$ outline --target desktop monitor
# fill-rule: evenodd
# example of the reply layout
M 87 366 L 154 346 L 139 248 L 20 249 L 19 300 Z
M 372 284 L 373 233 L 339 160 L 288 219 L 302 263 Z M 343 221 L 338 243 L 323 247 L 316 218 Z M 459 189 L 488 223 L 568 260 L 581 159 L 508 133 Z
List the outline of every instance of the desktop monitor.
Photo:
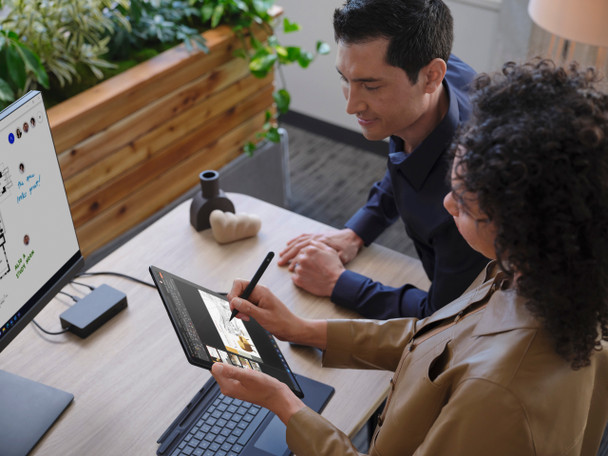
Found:
M 72 220 L 64 185 L 41 94 L 37 91 L 31 91 L 0 112 L 0 352 L 4 350 L 64 285 L 71 280 L 84 264 Z M 28 453 L 74 398 L 71 394 L 5 371 L 0 371 L 0 454 L 7 455 Z M 1 353 L 0 360 L 5 369 L 10 369 L 10 363 L 3 362 Z

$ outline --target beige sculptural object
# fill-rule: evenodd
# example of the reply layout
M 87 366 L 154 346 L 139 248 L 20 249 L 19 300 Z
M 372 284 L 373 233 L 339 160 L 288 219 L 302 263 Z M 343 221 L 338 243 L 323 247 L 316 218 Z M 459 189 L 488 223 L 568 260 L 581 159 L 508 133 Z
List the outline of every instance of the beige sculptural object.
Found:
M 228 212 L 224 212 L 220 210 L 215 210 L 211 212 L 209 219 L 213 235 L 216 241 L 221 244 L 228 243 L 238 240 L 254 236 L 258 233 L 261 227 L 261 220 L 257 215 L 243 213 L 235 214 Z

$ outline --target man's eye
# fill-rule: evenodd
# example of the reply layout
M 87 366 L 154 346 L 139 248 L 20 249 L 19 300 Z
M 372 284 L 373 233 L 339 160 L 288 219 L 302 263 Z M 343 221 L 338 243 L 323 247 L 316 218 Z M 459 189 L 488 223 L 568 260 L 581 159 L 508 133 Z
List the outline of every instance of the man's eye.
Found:
M 379 86 L 375 86 L 363 85 L 364 88 L 369 91 L 373 91 L 378 89 L 381 87 Z

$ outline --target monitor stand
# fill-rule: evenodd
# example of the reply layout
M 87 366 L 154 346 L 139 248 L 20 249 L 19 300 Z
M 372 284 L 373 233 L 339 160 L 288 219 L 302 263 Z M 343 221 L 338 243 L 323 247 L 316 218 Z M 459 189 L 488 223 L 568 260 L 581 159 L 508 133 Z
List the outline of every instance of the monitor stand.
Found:
M 37 443 L 72 401 L 75 396 L 71 394 L 25 378 L 0 370 L 0 454 L 8 456 L 16 455 L 23 456 L 30 452 Z

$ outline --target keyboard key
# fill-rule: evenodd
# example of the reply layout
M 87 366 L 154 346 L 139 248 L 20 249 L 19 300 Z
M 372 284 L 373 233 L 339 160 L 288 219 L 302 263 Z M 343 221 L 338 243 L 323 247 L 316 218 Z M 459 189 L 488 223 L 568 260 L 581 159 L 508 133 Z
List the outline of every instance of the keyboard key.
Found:
M 213 441 L 214 437 L 215 438 L 214 434 L 210 433 L 207 433 L 204 438 L 204 440 L 209 441 Z
M 238 444 L 245 445 L 266 416 L 269 410 L 260 410 L 260 412 L 256 415 L 254 419 L 250 424 L 250 425 L 243 433 L 238 440 Z
M 237 436 L 233 435 L 229 435 L 227 438 L 227 442 L 231 444 L 232 444 L 236 443 L 237 439 Z
M 231 429 L 231 430 L 235 428 L 237 426 L 238 422 L 233 420 L 231 420 L 226 424 L 226 428 Z
M 201 440 L 194 438 L 193 437 L 189 443 L 189 445 L 190 445 L 196 448 L 199 444 Z
M 220 435 L 217 436 L 214 441 L 215 442 L 221 445 L 222 444 L 225 442 L 226 438 L 226 437 L 220 434 Z

